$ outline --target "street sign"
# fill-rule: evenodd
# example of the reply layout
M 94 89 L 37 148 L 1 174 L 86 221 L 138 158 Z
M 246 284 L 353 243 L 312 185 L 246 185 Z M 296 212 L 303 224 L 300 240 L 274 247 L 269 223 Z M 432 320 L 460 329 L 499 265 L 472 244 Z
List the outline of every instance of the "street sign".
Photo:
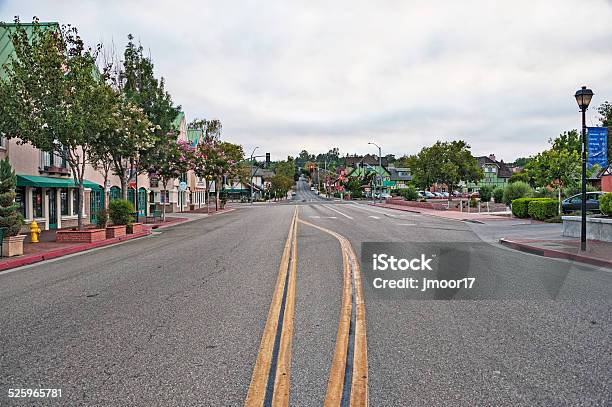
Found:
M 187 183 L 185 181 L 181 181 L 179 184 L 179 187 L 180 191 L 185 191 L 187 188 Z
M 588 127 L 587 131 L 588 151 L 588 166 L 589 168 L 596 164 L 602 167 L 607 167 L 608 159 L 607 155 L 608 151 L 608 128 L 604 127 Z

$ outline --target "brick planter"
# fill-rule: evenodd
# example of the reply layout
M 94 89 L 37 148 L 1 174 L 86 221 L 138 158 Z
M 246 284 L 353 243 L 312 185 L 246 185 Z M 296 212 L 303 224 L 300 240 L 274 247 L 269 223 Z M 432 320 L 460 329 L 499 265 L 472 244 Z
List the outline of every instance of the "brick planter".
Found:
M 56 242 L 65 243 L 91 243 L 106 240 L 106 229 L 89 229 L 85 230 L 61 230 L 56 232 Z
M 143 224 L 141 223 L 134 223 L 130 226 L 128 226 L 127 231 L 128 234 L 136 234 L 141 233 L 145 231 L 145 228 Z
M 106 238 L 108 239 L 120 237 L 126 235 L 126 226 L 124 225 L 119 225 L 117 226 L 107 226 L 106 229 Z

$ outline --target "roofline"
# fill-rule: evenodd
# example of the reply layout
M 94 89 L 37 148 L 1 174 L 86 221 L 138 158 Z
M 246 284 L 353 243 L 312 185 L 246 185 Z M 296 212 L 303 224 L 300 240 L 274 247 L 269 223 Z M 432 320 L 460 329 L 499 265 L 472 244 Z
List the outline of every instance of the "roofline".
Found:
M 53 22 L 55 21 L 49 22 L 29 23 L 12 23 L 0 22 L 0 25 L 7 27 L 28 26 L 33 26 L 37 25 L 42 26 L 60 26 L 59 22 L 55 22 Z

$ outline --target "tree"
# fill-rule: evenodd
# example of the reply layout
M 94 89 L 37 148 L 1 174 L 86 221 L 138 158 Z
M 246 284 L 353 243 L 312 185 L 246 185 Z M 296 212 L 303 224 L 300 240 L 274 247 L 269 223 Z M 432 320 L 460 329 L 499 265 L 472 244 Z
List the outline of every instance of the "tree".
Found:
M 288 157 L 287 161 L 280 161 L 275 163 L 273 167 L 273 171 L 278 175 L 284 176 L 295 180 L 296 168 L 295 161 L 292 157 Z
M 600 105 L 597 112 L 601 115 L 600 120 L 601 126 L 608 128 L 608 163 L 612 162 L 612 104 L 606 100 L 602 105 Z
M 558 189 L 559 203 L 559 209 L 561 204 L 561 193 L 562 189 L 576 182 L 579 176 L 581 170 L 580 163 L 580 152 L 568 149 L 557 149 L 553 148 L 540 153 L 534 157 L 534 160 L 529 163 L 527 167 L 528 174 L 532 177 L 537 186 L 553 186 Z
M 21 214 L 18 210 L 18 206 L 15 202 L 16 192 L 16 175 L 10 164 L 8 157 L 7 156 L 4 160 L 0 161 L 0 227 L 7 228 L 6 236 L 16 236 L 19 232 L 23 223 L 23 218 Z
M 576 129 L 570 131 L 564 132 L 554 139 L 549 139 L 549 143 L 552 145 L 552 149 L 558 151 L 566 150 L 567 151 L 576 152 L 580 153 L 582 150 L 582 145 L 581 136 Z
M 527 171 L 523 170 L 524 171 L 517 172 L 512 174 L 508 181 L 510 183 L 520 181 L 532 184 L 532 179 Z
M 183 174 L 194 167 L 194 153 L 189 143 L 185 141 L 177 140 L 174 132 L 170 132 L 164 136 L 160 136 L 155 146 L 142 160 L 143 168 L 147 169 L 150 176 L 156 175 L 161 182 L 162 186 L 161 191 L 164 197 L 168 189 L 168 185 L 171 180 L 178 178 Z M 162 207 L 162 216 L 165 217 L 165 204 Z
M 105 85 L 97 73 L 96 60 L 100 50 L 99 45 L 94 48 L 86 47 L 76 28 L 66 24 L 56 30 L 42 30 L 37 19 L 33 20 L 32 35 L 28 34 L 16 18 L 16 29 L 10 36 L 15 52 L 6 66 L 7 78 L 0 81 L 0 95 L 2 99 L 0 114 L 0 135 L 18 138 L 23 143 L 29 143 L 40 150 L 54 153 L 66 162 L 71 171 L 75 185 L 78 189 L 78 228 L 83 229 L 84 174 L 94 149 L 99 142 L 100 135 L 110 126 Z
M 411 172 L 417 184 L 423 188 L 428 188 L 435 183 L 440 184 L 446 184 L 450 192 L 461 182 L 478 182 L 483 176 L 482 169 L 477 165 L 477 161 L 472 155 L 470 151 L 470 146 L 462 140 L 446 142 L 437 141 L 433 146 L 424 148 L 415 156 L 410 157 L 408 161 Z M 453 196 L 449 192 L 449 203 Z
M 479 192 L 480 198 L 482 202 L 490 202 L 492 197 L 493 192 L 493 188 L 489 186 L 484 185 L 479 188 Z
M 141 109 L 115 90 L 109 88 L 109 97 L 112 101 L 110 105 L 112 110 L 112 124 L 106 131 L 101 134 L 101 142 L 97 144 L 92 156 L 92 163 L 103 175 L 106 184 L 110 170 L 119 177 L 121 185 L 122 199 L 127 199 L 128 180 L 132 174 L 131 170 L 137 165 L 140 153 L 149 149 L 155 145 L 155 128 Z
M 293 187 L 294 182 L 293 177 L 289 177 L 282 175 L 277 174 L 272 176 L 270 180 L 271 185 L 270 190 L 274 193 L 275 197 L 283 197 L 287 196 L 288 191 Z
M 127 101 L 141 109 L 148 119 L 152 133 L 145 139 L 139 129 L 126 129 L 124 142 L 122 150 L 115 161 L 115 170 L 118 176 L 127 173 L 128 163 L 130 175 L 135 176 L 150 169 L 151 165 L 160 154 L 176 154 L 171 145 L 176 143 L 176 135 L 179 129 L 175 127 L 175 121 L 181 110 L 181 106 L 174 106 L 171 96 L 165 89 L 165 81 L 163 77 L 158 80 L 154 74 L 154 65 L 150 57 L 144 56 L 143 47 L 135 44 L 133 37 L 130 33 L 124 53 L 124 60 L 115 78 L 116 88 L 124 94 Z M 127 197 L 127 181 L 122 178 L 122 189 L 124 197 Z M 138 113 L 128 105 L 127 115 L 138 115 Z M 175 138 L 173 143 L 168 140 L 169 133 Z M 168 168 L 171 173 L 172 168 Z
M 514 165 L 518 167 L 524 167 L 526 166 L 528 162 L 532 160 L 532 157 L 519 157 L 514 161 Z

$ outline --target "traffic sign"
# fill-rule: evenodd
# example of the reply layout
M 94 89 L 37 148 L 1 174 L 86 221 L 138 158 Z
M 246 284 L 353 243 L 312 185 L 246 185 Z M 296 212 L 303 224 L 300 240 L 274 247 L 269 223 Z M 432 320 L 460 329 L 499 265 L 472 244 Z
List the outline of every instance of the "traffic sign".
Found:
M 181 181 L 179 184 L 179 187 L 180 191 L 185 191 L 187 188 L 187 183 L 185 181 Z

